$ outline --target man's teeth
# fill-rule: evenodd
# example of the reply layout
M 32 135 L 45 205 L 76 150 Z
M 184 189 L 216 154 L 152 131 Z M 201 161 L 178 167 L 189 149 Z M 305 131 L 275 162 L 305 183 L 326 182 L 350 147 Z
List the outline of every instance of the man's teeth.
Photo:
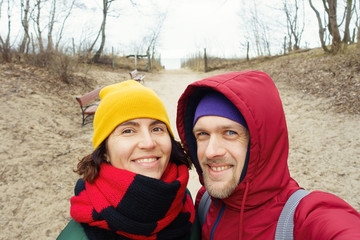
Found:
M 141 159 L 136 161 L 136 162 L 141 163 L 148 163 L 153 162 L 157 160 L 156 158 L 147 158 L 145 159 Z
M 230 167 L 228 164 L 227 166 L 216 167 L 212 167 L 210 168 L 214 171 L 222 171 L 230 168 Z

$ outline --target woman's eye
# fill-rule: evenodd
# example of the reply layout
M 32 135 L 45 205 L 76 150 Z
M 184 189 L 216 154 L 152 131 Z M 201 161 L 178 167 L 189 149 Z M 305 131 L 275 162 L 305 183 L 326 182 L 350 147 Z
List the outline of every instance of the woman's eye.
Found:
M 131 129 L 124 129 L 122 132 L 122 134 L 128 134 L 133 133 L 135 132 Z
M 156 132 L 163 132 L 164 130 L 164 128 L 160 127 L 157 127 L 153 128 L 153 131 Z

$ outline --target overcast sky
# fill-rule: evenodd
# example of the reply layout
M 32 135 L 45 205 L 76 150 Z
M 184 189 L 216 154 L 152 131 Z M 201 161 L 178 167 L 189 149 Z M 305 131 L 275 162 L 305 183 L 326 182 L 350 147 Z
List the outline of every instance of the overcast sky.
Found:
M 144 1 L 135 8 L 121 0 L 122 6 L 113 4 L 112 7 L 121 8 L 119 18 L 109 17 L 106 28 L 107 36 L 107 47 L 112 46 L 120 51 L 131 51 L 131 47 L 141 41 L 143 36 L 153 29 L 157 22 L 157 14 L 166 13 L 166 18 L 163 25 L 158 45 L 159 50 L 163 58 L 179 58 L 184 57 L 206 47 L 210 51 L 217 49 L 216 52 L 227 56 L 232 55 L 236 48 L 240 47 L 239 38 L 239 31 L 240 17 L 237 15 L 240 8 L 239 0 L 152 0 L 148 1 Z M 97 29 L 89 30 L 95 26 L 99 26 L 101 22 L 101 5 L 97 5 L 95 0 L 87 0 L 93 3 L 93 7 L 85 10 L 77 10 L 77 14 L 73 15 L 73 18 L 78 15 L 84 15 L 84 11 L 87 15 L 80 19 L 83 29 L 87 33 L 91 32 L 95 33 Z M 79 35 L 80 31 L 76 30 L 73 35 Z M 86 34 L 82 33 L 82 38 Z
M 286 23 L 285 14 L 280 10 L 282 0 L 274 0 L 270 1 L 264 0 L 249 1 L 235 0 L 152 0 L 149 7 L 139 6 L 141 12 L 131 9 L 135 12 L 131 15 L 121 16 L 115 21 L 110 21 L 114 24 L 109 24 L 108 31 L 114 33 L 113 29 L 118 27 L 119 31 L 118 35 L 125 38 L 129 41 L 134 40 L 131 36 L 136 36 L 137 29 L 143 29 L 147 27 L 151 27 L 154 17 L 151 12 L 167 12 L 167 17 L 163 26 L 159 43 L 159 49 L 161 50 L 162 56 L 167 58 L 172 57 L 177 58 L 182 57 L 205 48 L 211 53 L 228 57 L 239 56 L 241 51 L 245 50 L 245 44 L 251 34 L 251 27 L 247 20 L 251 14 L 249 9 L 254 9 L 255 4 L 258 16 L 263 22 L 269 25 L 271 34 L 269 38 L 273 44 L 274 52 L 276 47 L 281 46 L 286 32 Z M 305 41 L 312 47 L 319 46 L 317 24 L 314 13 L 309 8 L 308 1 L 305 1 L 305 7 L 307 12 L 305 17 L 306 30 L 305 28 L 303 43 L 305 46 Z M 116 45 L 117 39 L 117 34 L 112 34 L 111 41 L 112 45 Z M 133 28 L 128 33 L 120 31 L 122 28 L 126 29 L 129 27 Z M 279 38 L 280 42 L 275 43 Z
M 269 26 L 268 32 L 272 50 L 272 55 L 280 53 L 286 31 L 286 22 L 285 15 L 281 10 L 282 0 L 254 0 L 250 1 L 244 0 L 155 0 L 139 1 L 138 7 L 133 7 L 128 0 L 119 0 L 112 3 L 106 27 L 106 51 L 111 52 L 112 46 L 117 54 L 129 54 L 134 52 L 135 47 L 141 43 L 143 37 L 148 34 L 158 22 L 157 16 L 162 13 L 166 13 L 166 18 L 163 25 L 157 48 L 162 58 L 171 58 L 180 59 L 202 51 L 206 47 L 208 54 L 223 57 L 238 57 L 245 56 L 246 50 L 245 46 L 253 32 L 248 20 L 252 13 L 256 10 L 260 21 Z M 100 26 L 102 18 L 102 1 L 96 0 L 83 0 L 85 8 L 75 8 L 67 24 L 63 40 L 63 44 L 71 45 L 71 38 L 75 37 L 75 44 L 89 44 L 94 40 Z M 306 14 L 305 19 L 305 29 L 302 40 L 302 46 L 315 47 L 320 46 L 318 38 L 318 28 L 314 12 L 309 7 L 308 1 L 305 1 Z M 12 26 L 13 38 L 20 39 L 19 32 L 21 33 L 19 16 L 15 17 L 20 9 L 13 9 Z M 0 21 L 0 32 L 2 37 L 6 37 L 7 29 L 6 6 L 3 5 Z M 251 43 L 251 55 L 256 55 L 254 47 Z M 319 1 L 312 1 L 318 4 Z

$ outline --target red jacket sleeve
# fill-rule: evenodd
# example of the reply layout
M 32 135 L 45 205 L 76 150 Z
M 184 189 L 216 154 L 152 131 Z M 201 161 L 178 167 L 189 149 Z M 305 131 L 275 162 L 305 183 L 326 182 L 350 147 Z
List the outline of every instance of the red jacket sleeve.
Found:
M 360 239 L 360 215 L 356 210 L 343 200 L 333 194 L 317 191 L 312 192 L 301 200 L 294 214 L 294 239 L 315 239 L 319 240 L 326 239 Z

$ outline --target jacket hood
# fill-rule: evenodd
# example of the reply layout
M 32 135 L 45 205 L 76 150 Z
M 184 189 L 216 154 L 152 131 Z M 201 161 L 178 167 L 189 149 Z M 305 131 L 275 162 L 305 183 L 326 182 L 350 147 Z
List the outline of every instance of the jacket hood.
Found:
M 195 110 L 198 103 L 202 96 L 209 90 L 216 90 L 226 96 L 239 110 L 247 123 L 250 135 L 250 152 L 246 175 L 244 179 L 227 199 L 223 199 L 224 202 L 237 208 L 241 203 L 245 188 L 247 188 L 246 201 L 245 209 L 249 209 L 262 204 L 277 195 L 290 181 L 290 176 L 287 163 L 289 145 L 287 127 L 284 113 L 278 90 L 272 80 L 266 73 L 257 71 L 246 71 L 242 72 L 234 72 L 210 77 L 193 83 L 188 86 L 178 101 L 177 118 L 177 129 L 182 142 L 190 154 L 199 176 L 200 181 L 203 185 L 202 173 L 197 156 L 197 150 L 196 141 L 192 131 Z

